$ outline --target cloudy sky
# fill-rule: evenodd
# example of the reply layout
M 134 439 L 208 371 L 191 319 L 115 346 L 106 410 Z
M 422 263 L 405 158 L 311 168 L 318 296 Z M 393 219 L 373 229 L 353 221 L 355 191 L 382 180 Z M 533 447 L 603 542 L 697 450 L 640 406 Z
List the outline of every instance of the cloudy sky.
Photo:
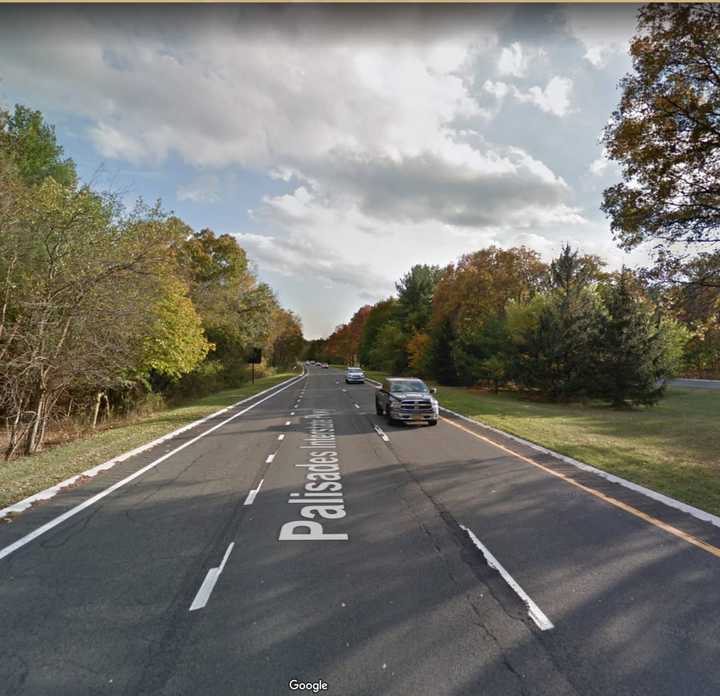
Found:
M 619 98 L 617 82 L 630 68 L 627 46 L 635 28 L 635 5 L 406 6 L 201 6 L 0 7 L 0 103 L 7 107 L 18 102 L 43 110 L 83 177 L 127 197 L 161 201 L 194 227 L 234 234 L 284 304 L 301 315 L 307 338 L 326 335 L 360 306 L 392 293 L 395 280 L 415 263 L 445 264 L 488 244 L 531 246 L 549 260 L 565 240 L 606 258 L 612 267 L 644 261 L 642 252 L 626 255 L 616 248 L 599 206 L 603 189 L 617 180 L 615 166 L 604 160 L 599 135 Z

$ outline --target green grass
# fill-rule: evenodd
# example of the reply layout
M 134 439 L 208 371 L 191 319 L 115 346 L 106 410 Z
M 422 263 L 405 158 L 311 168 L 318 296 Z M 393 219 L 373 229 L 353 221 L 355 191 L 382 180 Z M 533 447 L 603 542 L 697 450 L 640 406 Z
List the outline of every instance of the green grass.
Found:
M 485 391 L 456 387 L 438 387 L 440 404 L 457 412 L 658 491 L 715 514 L 720 514 L 720 391 L 669 387 L 666 396 L 657 406 L 619 412 L 603 404 L 554 404 L 525 399 L 516 393 L 502 392 L 497 395 Z M 366 376 L 380 381 L 387 374 L 368 370 Z
M 298 373 L 282 373 L 257 379 L 255 383 L 219 392 L 178 407 L 160 411 L 144 418 L 110 428 L 69 443 L 56 446 L 34 455 L 15 459 L 8 462 L 0 462 L 0 508 L 5 507 L 74 475 L 154 439 L 285 380 Z

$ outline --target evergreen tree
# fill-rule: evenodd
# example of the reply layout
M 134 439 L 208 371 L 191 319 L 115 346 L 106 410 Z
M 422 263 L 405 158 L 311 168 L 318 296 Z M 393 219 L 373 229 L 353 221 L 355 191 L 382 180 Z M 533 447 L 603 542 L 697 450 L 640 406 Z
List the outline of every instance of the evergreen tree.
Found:
M 435 328 L 431 334 L 430 361 L 431 369 L 433 374 L 441 384 L 450 385 L 457 384 L 458 378 L 453 355 L 453 345 L 456 337 L 454 328 L 449 318 L 444 318 Z
M 398 314 L 405 332 L 410 335 L 415 332 L 424 330 L 430 318 L 432 310 L 432 301 L 434 289 L 442 274 L 441 269 L 437 266 L 424 265 L 417 264 L 396 283 L 396 288 L 398 295 Z
M 464 322 L 456 331 L 457 335 L 453 343 L 453 358 L 459 382 L 464 385 L 473 385 L 482 380 L 489 379 L 498 384 L 501 379 L 499 375 L 499 366 L 501 362 L 505 361 L 512 349 L 510 338 L 506 330 L 504 316 L 491 316 L 483 322 Z M 486 362 L 494 357 L 490 363 Z
M 595 379 L 594 368 L 594 352 L 597 346 L 602 314 L 600 302 L 591 284 L 598 276 L 599 264 L 595 257 L 580 256 L 566 244 L 559 257 L 551 263 L 549 278 L 549 299 L 542 308 L 537 321 L 525 337 L 522 354 L 517 362 L 516 370 L 518 381 L 524 385 L 539 389 L 552 400 L 561 400 L 584 396 L 592 391 Z
M 407 355 L 405 349 L 406 339 L 399 322 L 394 319 L 385 323 L 377 334 L 374 345 L 370 353 L 368 364 L 372 367 L 396 375 L 402 374 L 407 366 Z
M 359 342 L 358 356 L 361 365 L 371 366 L 371 353 L 375 345 L 378 335 L 384 324 L 395 319 L 397 315 L 397 301 L 393 298 L 388 298 L 377 303 L 371 308 L 364 323 Z
M 606 302 L 608 313 L 604 323 L 601 339 L 601 349 L 602 357 L 596 383 L 597 394 L 611 401 L 614 406 L 621 407 L 630 404 L 655 404 L 662 396 L 664 391 L 663 374 L 665 340 L 662 335 L 662 326 L 656 319 L 651 307 L 643 300 L 636 297 L 632 291 L 629 274 L 624 268 L 616 283 L 608 289 Z

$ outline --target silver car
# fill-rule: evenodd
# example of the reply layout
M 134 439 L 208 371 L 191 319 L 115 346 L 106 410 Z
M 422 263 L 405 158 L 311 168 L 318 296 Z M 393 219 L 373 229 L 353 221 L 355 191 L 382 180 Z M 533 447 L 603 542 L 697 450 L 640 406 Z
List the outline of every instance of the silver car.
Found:
M 356 383 L 364 383 L 365 379 L 364 373 L 362 369 L 358 367 L 347 367 L 345 375 L 345 380 L 347 384 Z

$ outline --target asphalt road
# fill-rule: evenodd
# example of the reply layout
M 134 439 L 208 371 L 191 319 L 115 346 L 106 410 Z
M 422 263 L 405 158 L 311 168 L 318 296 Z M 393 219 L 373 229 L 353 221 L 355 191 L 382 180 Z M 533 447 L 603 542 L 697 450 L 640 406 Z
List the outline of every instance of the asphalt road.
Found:
M 669 380 L 669 385 L 685 388 L 714 389 L 720 389 L 720 380 L 699 379 L 681 378 Z
M 720 529 L 462 421 L 442 419 L 437 426 L 390 426 L 375 415 L 372 385 L 344 385 L 340 372 L 310 367 L 310 373 L 244 413 L 228 412 L 0 525 L 0 694 L 289 694 L 295 682 L 324 682 L 328 694 L 427 694 L 536 695 L 592 694 L 703 695 L 720 693 Z M 509 583 L 490 566 L 465 529 L 469 529 L 546 617 L 545 631 Z M 57 519 L 116 483 L 118 488 L 57 524 Z M 120 482 L 181 445 L 187 446 L 125 484 Z M 28 541 L 44 525 L 54 525 Z

